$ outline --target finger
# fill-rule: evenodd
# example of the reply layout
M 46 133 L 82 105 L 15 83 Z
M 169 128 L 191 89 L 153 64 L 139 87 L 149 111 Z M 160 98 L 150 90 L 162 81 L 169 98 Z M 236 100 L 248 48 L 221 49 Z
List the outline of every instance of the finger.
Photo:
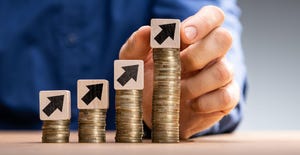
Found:
M 208 114 L 206 113 L 220 112 L 224 113 L 224 115 L 228 114 L 237 104 L 239 100 L 239 97 L 240 93 L 239 88 L 236 82 L 232 81 L 227 85 L 221 88 L 209 93 L 199 97 L 193 101 L 191 106 L 193 110 L 194 111 L 199 113 Z
M 236 82 L 232 82 L 224 87 L 210 93 L 204 95 L 198 98 L 192 102 L 191 108 L 193 111 L 188 113 L 189 119 L 185 120 L 186 121 L 181 120 L 180 132 L 180 136 L 182 139 L 186 139 L 197 133 L 206 129 L 212 126 L 226 115 L 230 113 L 230 112 L 237 104 L 239 100 L 240 94 L 239 88 Z M 185 105 L 185 111 L 183 108 L 180 113 L 183 113 L 188 109 L 187 105 Z
M 188 120 L 184 123 L 180 123 L 180 138 L 183 139 L 187 139 L 196 134 L 207 129 L 212 126 L 217 122 L 221 120 L 224 116 L 225 115 L 215 114 L 207 114 L 203 115 L 197 114 L 199 115 L 195 115 Z
M 207 129 L 212 126 L 222 118 L 225 115 L 221 113 L 217 113 L 205 114 L 197 113 L 192 110 L 190 102 L 182 103 L 181 101 L 180 108 L 180 138 L 183 139 L 187 139 L 196 133 L 200 133 L 199 132 L 204 130 Z
M 199 11 L 194 15 L 188 18 L 184 21 L 183 22 L 181 26 L 181 38 L 183 42 L 183 43 L 190 44 L 195 43 L 195 42 L 200 40 L 203 38 L 211 31 L 222 24 L 224 21 L 224 12 L 220 9 L 218 7 L 212 6 L 205 6 Z
M 224 56 L 230 48 L 232 43 L 232 38 L 231 34 L 225 29 L 220 27 L 211 32 L 208 36 L 203 39 L 203 40 L 191 45 L 185 49 L 181 52 L 182 72 L 186 73 L 202 69 L 205 66 L 210 62 L 218 58 L 220 58 Z
M 119 55 L 119 58 L 122 59 L 138 59 L 145 60 L 151 48 L 150 47 L 150 26 L 143 26 L 131 35 L 127 41 L 121 48 Z
M 202 70 L 198 73 L 195 75 L 185 79 L 181 81 L 181 97 L 183 101 L 188 100 L 195 99 L 195 98 L 212 91 L 217 89 L 227 84 L 232 80 L 233 72 L 232 65 L 230 64 L 223 58 L 214 64 L 209 67 Z

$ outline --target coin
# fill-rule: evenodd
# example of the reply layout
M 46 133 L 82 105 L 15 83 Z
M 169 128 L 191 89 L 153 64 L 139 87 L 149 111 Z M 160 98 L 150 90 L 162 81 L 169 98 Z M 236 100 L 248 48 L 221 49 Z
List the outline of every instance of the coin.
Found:
M 42 142 L 45 143 L 68 143 L 69 141 L 70 130 L 69 129 L 70 124 L 70 120 L 45 120 L 44 122 L 43 120 L 42 133 Z
M 116 110 L 116 132 L 115 141 L 121 143 L 137 143 L 142 142 L 143 132 L 143 127 L 142 120 L 143 122 L 142 113 L 142 90 L 116 90 L 115 106 Z
M 78 119 L 79 127 L 78 132 L 79 142 L 82 143 L 101 143 L 106 141 L 105 131 L 106 125 L 106 115 L 107 109 L 79 109 L 79 115 Z
M 179 49 L 171 48 L 153 48 L 154 73 L 154 83 L 153 92 L 152 115 L 152 142 L 161 143 L 172 143 L 179 142 L 179 121 L 180 99 L 180 86 L 181 72 L 180 51 Z

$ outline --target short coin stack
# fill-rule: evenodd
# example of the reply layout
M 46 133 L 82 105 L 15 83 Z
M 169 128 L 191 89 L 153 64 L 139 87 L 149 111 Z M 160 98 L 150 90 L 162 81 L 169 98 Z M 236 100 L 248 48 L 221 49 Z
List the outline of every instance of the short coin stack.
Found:
M 80 109 L 79 112 L 78 122 L 79 124 L 78 135 L 80 144 L 81 143 L 99 143 L 106 142 L 105 130 L 106 124 L 106 109 Z
M 42 133 L 42 142 L 45 143 L 65 143 L 69 142 L 70 129 L 69 131 L 71 113 L 70 110 L 71 110 L 70 97 L 70 92 L 66 90 L 58 90 L 54 91 L 40 91 L 40 119 L 43 120 Z
M 116 116 L 116 134 L 115 141 L 123 143 L 137 143 L 142 142 L 143 132 L 143 123 L 142 125 L 143 117 L 142 109 L 143 77 L 143 61 L 137 60 L 116 60 L 114 65 L 115 71 L 115 83 L 116 94 L 115 98 Z
M 69 141 L 70 129 L 69 131 L 70 120 L 46 120 L 43 122 L 42 131 L 42 142 L 45 143 L 68 143 Z
M 152 142 L 163 143 L 172 143 L 179 142 L 179 121 L 180 99 L 180 90 L 181 68 L 180 56 L 179 43 L 179 21 L 170 19 L 151 19 L 151 45 L 153 49 L 154 73 L 153 103 L 152 106 Z
M 106 114 L 108 106 L 108 80 L 78 80 L 77 84 L 78 86 L 78 101 L 79 115 L 78 120 L 79 126 L 78 133 L 79 143 L 101 143 L 106 142 L 105 127 L 106 129 Z

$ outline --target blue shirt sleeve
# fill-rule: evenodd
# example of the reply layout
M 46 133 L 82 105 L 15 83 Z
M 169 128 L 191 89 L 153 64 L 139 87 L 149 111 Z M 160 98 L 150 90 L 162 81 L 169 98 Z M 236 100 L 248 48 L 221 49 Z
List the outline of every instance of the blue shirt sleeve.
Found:
M 153 12 L 153 17 L 168 18 L 178 18 L 182 20 L 194 14 L 201 8 L 206 5 L 214 5 L 221 8 L 225 13 L 225 23 L 221 26 L 230 31 L 233 37 L 233 42 L 232 47 L 226 56 L 229 62 L 233 64 L 235 73 L 234 78 L 238 83 L 240 87 L 241 93 L 241 97 L 238 105 L 232 110 L 230 114 L 226 116 L 220 121 L 210 128 L 195 135 L 194 136 L 208 135 L 212 134 L 227 133 L 234 131 L 236 129 L 242 118 L 243 110 L 245 102 L 246 90 L 246 69 L 244 61 L 244 57 L 241 45 L 241 36 L 242 28 L 241 24 L 239 20 L 240 14 L 240 10 L 236 3 L 236 0 L 184 0 L 186 1 L 178 0 L 173 0 L 171 4 L 169 0 L 159 0 L 154 3 Z

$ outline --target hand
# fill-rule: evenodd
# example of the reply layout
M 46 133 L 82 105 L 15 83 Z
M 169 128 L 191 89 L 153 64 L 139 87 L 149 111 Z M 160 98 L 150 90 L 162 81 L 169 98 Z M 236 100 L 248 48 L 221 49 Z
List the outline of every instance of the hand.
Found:
M 232 38 L 229 32 L 225 29 L 220 27 L 224 20 L 224 13 L 219 8 L 212 6 L 207 6 L 202 8 L 199 12 L 183 21 L 181 25 L 181 63 L 182 67 L 181 88 L 180 115 L 180 138 L 186 139 L 197 133 L 206 129 L 212 126 L 220 120 L 226 115 L 237 105 L 239 98 L 239 88 L 237 84 L 233 79 L 233 70 L 231 66 L 224 57 L 230 48 L 232 42 Z M 150 45 L 150 26 L 144 26 L 132 34 L 128 40 L 122 47 L 119 55 L 120 59 L 139 59 L 144 60 L 145 64 L 145 86 L 143 94 L 143 103 L 144 121 L 151 129 L 152 125 L 152 104 L 153 82 L 153 66 L 152 51 Z

